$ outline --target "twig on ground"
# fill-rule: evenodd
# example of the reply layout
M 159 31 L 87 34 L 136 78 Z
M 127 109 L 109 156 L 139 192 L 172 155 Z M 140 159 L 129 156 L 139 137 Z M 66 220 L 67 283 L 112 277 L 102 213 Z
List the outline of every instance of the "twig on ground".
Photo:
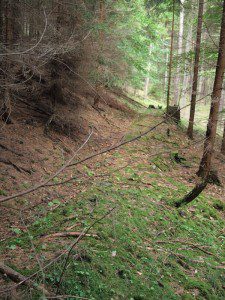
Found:
M 58 286 L 56 293 L 57 295 L 59 291 L 59 290 L 62 280 L 63 277 L 66 270 L 67 265 L 72 251 L 75 246 L 79 241 L 80 240 L 88 233 L 93 226 L 101 221 L 109 215 L 117 207 L 114 207 L 111 209 L 99 219 L 98 219 L 90 226 L 84 231 L 83 231 L 77 239 L 72 245 L 69 250 L 67 255 L 66 258 L 61 274 L 59 279 Z
M 41 237 L 44 239 L 54 238 L 61 237 L 80 237 L 78 236 L 83 235 L 87 237 L 91 237 L 98 238 L 98 235 L 94 234 L 84 234 L 81 232 L 57 232 L 59 233 L 55 233 Z
M 191 247 L 199 250 L 209 255 L 217 257 L 215 254 L 204 249 L 203 246 L 201 246 L 194 244 L 193 243 L 182 240 L 171 240 L 169 241 L 159 240 L 154 242 L 160 244 L 166 243 L 164 244 L 170 244 L 179 243 L 187 245 Z
M 2 144 L 0 144 L 0 147 L 4 150 L 8 151 L 18 156 L 23 156 L 23 154 L 21 153 L 19 153 L 12 149 Z
M 96 224 L 100 222 L 109 215 L 116 209 L 116 207 L 112 207 L 114 208 L 109 209 L 103 216 L 98 219 L 97 219 L 87 228 L 82 231 L 80 235 L 70 246 L 70 247 L 65 250 L 60 254 L 48 263 L 41 269 L 44 270 L 51 266 L 51 265 L 59 260 L 63 255 L 67 254 L 66 261 L 64 265 L 63 271 L 61 274 L 59 283 L 60 282 L 65 271 L 69 257 L 73 249 L 79 242 L 81 240 L 85 237 L 85 233 L 86 235 Z M 8 292 L 18 287 L 31 279 L 41 272 L 40 271 L 39 269 L 38 271 L 34 273 L 28 277 L 22 280 L 21 279 L 19 283 L 12 287 L 4 290 L 0 290 L 0 294 Z

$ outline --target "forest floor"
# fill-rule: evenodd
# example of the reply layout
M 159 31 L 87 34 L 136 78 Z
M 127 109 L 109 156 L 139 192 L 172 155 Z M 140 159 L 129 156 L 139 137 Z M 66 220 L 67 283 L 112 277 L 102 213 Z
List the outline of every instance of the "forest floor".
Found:
M 195 142 L 187 139 L 183 127 L 172 124 L 164 123 L 140 139 L 74 167 L 69 168 L 53 179 L 53 186 L 44 188 L 1 205 L 0 252 L 1 258 L 5 263 L 26 276 L 38 272 L 35 281 L 44 284 L 48 290 L 65 296 L 64 299 L 128 299 L 132 300 L 165 299 L 224 299 L 225 295 L 224 277 L 225 273 L 224 221 L 225 209 L 224 188 L 210 184 L 202 194 L 188 206 L 176 209 L 173 204 L 188 192 L 199 179 L 195 176 L 202 153 L 202 135 L 196 134 Z M 5 126 L 1 144 L 5 159 L 16 165 L 2 164 L 0 193 L 3 197 L 28 188 L 57 171 L 73 154 L 86 138 L 91 124 L 94 131 L 90 141 L 79 153 L 76 160 L 82 159 L 90 154 L 129 139 L 162 121 L 162 110 L 145 110 L 139 107 L 137 112 L 132 111 L 136 106 L 129 104 L 129 109 L 101 104 L 102 110 L 98 111 L 90 106 L 84 107 L 84 100 L 82 108 L 76 109 L 76 116 L 82 123 L 75 136 L 66 136 L 60 133 L 43 134 L 43 124 L 37 121 L 27 122 L 26 113 L 23 119 L 16 118 L 15 124 Z M 39 299 L 38 293 L 28 287 L 12 289 L 12 282 L 3 276 L 0 280 L 0 299 Z M 90 230 L 71 250 L 66 270 L 62 273 L 66 255 L 57 258 L 77 240 L 68 234 L 78 234 L 91 226 Z M 216 150 L 214 165 L 218 171 L 223 187 L 225 184 L 224 157 Z M 70 182 L 60 185 L 59 181 L 71 178 Z M 71 109 L 71 117 L 75 113 Z M 50 261 L 50 266 L 45 268 Z

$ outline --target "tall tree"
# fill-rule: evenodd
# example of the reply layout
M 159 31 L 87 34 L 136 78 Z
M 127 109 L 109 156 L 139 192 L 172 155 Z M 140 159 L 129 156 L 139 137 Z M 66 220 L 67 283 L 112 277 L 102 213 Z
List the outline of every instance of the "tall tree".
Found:
M 196 185 L 191 192 L 187 194 L 184 198 L 180 200 L 175 203 L 176 207 L 180 207 L 182 205 L 187 204 L 194 200 L 205 188 L 207 185 L 211 168 L 211 164 L 214 146 L 217 126 L 219 107 L 222 91 L 222 87 L 225 68 L 225 0 L 224 0 L 223 5 L 223 9 L 221 25 L 220 38 L 219 49 L 215 77 L 212 95 L 211 100 L 211 106 L 207 128 L 202 159 L 200 163 L 199 169 L 197 175 L 202 177 L 202 182 Z
M 147 97 L 148 95 L 149 87 L 150 79 L 149 75 L 150 69 L 151 64 L 150 66 L 150 61 L 148 61 L 147 66 L 147 75 L 145 79 L 144 90 L 144 96 Z M 152 48 L 152 44 L 150 44 L 149 49 L 149 57 L 151 54 Z
M 183 46 L 183 41 L 184 23 L 184 18 L 185 14 L 184 5 L 185 0 L 180 0 L 181 5 L 180 12 L 179 32 L 178 43 L 178 60 L 182 54 Z M 177 75 L 175 79 L 175 100 L 177 104 L 179 104 L 180 98 L 180 74 L 180 67 L 178 63 L 177 70 Z
M 4 13 L 3 4 L 3 0 L 0 0 L 0 43 L 2 43 L 4 34 L 3 33 L 3 23 Z
M 190 81 L 191 83 L 191 69 L 189 65 L 185 64 L 184 74 L 183 78 L 181 96 L 181 107 L 185 106 L 186 102 L 187 94 L 189 95 L 190 94 L 190 90 L 188 89 L 189 83 Z M 189 54 L 192 49 L 192 44 L 193 28 L 193 24 L 190 19 L 190 17 L 189 15 L 187 21 L 191 23 L 190 24 L 186 40 L 185 50 L 186 58 L 186 60 Z M 191 13 L 190 12 L 191 16 L 193 11 L 193 6 L 192 4 L 190 9 Z
M 193 130 L 195 113 L 196 101 L 197 94 L 198 80 L 199 64 L 200 58 L 201 40 L 202 30 L 203 16 L 204 4 L 204 0 L 199 0 L 198 16 L 197 33 L 196 39 L 195 54 L 194 70 L 192 88 L 191 102 L 190 111 L 189 123 L 187 133 L 189 137 L 189 138 L 193 139 Z
M 210 171 L 213 152 L 216 134 L 218 120 L 218 116 L 219 108 L 222 92 L 223 79 L 224 75 L 225 67 L 225 0 L 224 1 L 223 6 L 223 10 L 221 26 L 220 38 L 218 58 L 217 62 L 216 71 L 213 90 L 211 101 L 211 107 L 209 117 L 206 134 L 206 138 L 204 146 L 203 156 L 199 166 L 198 175 L 206 179 Z
M 171 81 L 172 73 L 173 54 L 173 50 L 174 32 L 175 14 L 175 0 L 173 0 L 173 9 L 172 7 L 173 12 L 172 21 L 171 36 L 170 53 L 169 65 L 168 70 L 168 81 L 167 98 L 167 113 L 169 112 L 170 100 Z

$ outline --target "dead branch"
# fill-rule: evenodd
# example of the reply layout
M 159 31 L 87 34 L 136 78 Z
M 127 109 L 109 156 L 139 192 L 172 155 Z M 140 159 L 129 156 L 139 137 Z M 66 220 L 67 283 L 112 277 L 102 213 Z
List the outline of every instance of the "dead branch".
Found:
M 67 254 L 66 260 L 63 268 L 63 272 L 61 274 L 59 283 L 61 280 L 68 262 L 69 257 L 73 249 L 79 242 L 81 240 L 85 237 L 85 235 L 89 233 L 89 232 L 95 225 L 99 223 L 109 215 L 116 209 L 116 207 L 112 207 L 114 208 L 109 209 L 103 216 L 98 219 L 95 220 L 88 228 L 84 229 L 76 240 L 71 244 L 69 248 L 68 248 L 51 261 L 42 268 L 42 271 L 48 268 L 49 267 L 60 259 L 63 255 Z M 41 270 L 40 270 L 25 278 L 11 288 L 4 290 L 0 290 L 0 294 L 3 293 L 8 292 L 21 285 L 28 281 L 34 277 L 41 272 Z
M 21 173 L 23 171 L 27 173 L 31 174 L 31 171 L 27 169 L 20 166 L 20 167 L 14 163 L 7 159 L 1 158 L 0 157 L 0 162 L 5 164 L 8 165 L 12 166 L 14 168 L 19 172 Z
M 0 262 L 0 273 L 9 278 L 13 281 L 17 283 L 19 282 L 23 282 L 23 284 L 31 288 L 33 288 L 45 295 L 47 296 L 51 296 L 52 294 L 48 291 L 47 291 L 43 285 L 38 285 L 34 282 L 29 279 L 18 272 L 7 266 L 2 262 Z
M 158 240 L 160 241 L 154 241 L 159 244 L 160 244 L 164 243 L 169 244 L 179 243 L 187 245 L 191 247 L 199 250 L 209 255 L 217 257 L 215 254 L 204 249 L 203 246 L 201 246 L 194 244 L 193 243 L 181 240 L 174 240 L 168 241 Z
M 0 146 L 3 150 L 8 151 L 18 156 L 23 156 L 23 154 L 21 153 L 19 153 L 12 149 L 7 147 L 8 146 L 6 146 L 2 144 L 0 144 Z
M 134 99 L 128 96 L 121 90 L 122 91 L 116 90 L 115 89 L 111 91 L 116 95 L 125 99 L 131 103 L 137 106 L 137 107 L 140 106 L 138 107 L 143 108 L 147 109 L 145 108 L 147 107 L 142 104 L 138 102 Z
M 41 182 L 29 189 L 22 192 L 20 192 L 11 196 L 6 197 L 2 199 L 0 199 L 0 203 L 2 203 L 11 199 L 16 198 L 23 195 L 30 193 L 41 188 L 42 187 L 46 186 L 50 181 L 60 174 L 63 170 L 69 166 L 74 159 L 76 155 L 84 146 L 89 140 L 92 135 L 93 131 L 92 129 L 91 131 L 84 143 L 80 146 L 70 159 L 68 160 L 66 164 L 65 164 L 55 173 L 46 180 L 43 182 Z
M 90 229 L 98 223 L 100 222 L 110 214 L 111 214 L 112 211 L 115 210 L 116 207 L 114 207 L 111 209 L 104 215 L 100 218 L 96 220 L 96 221 L 80 234 L 76 241 L 72 244 L 67 254 L 63 268 L 60 276 L 58 284 L 58 288 L 56 293 L 57 295 L 62 281 L 62 279 L 66 270 L 70 255 L 71 255 L 72 251 L 75 246 L 90 230 Z
M 41 42 L 44 37 L 46 30 L 47 30 L 48 22 L 47 16 L 45 10 L 43 10 L 45 19 L 45 24 L 44 29 L 40 37 L 40 38 L 37 43 L 30 48 L 20 52 L 15 52 L 13 53 L 11 52 L 0 54 L 0 56 L 18 55 L 26 54 L 28 53 L 37 47 Z
M 84 234 L 81 232 L 57 232 L 59 233 L 55 233 L 42 237 L 45 239 L 53 238 L 62 237 L 80 237 L 78 236 L 83 235 L 87 237 L 91 237 L 98 238 L 98 235 L 94 234 Z

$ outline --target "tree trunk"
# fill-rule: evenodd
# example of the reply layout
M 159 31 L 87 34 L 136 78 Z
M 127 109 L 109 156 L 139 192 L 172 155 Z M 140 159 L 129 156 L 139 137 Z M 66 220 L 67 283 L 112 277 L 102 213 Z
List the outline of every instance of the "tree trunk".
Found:
M 224 108 L 225 100 L 225 91 L 223 87 L 221 98 L 219 110 L 219 112 L 222 112 Z
M 199 66 L 200 54 L 201 40 L 202 30 L 203 14 L 204 4 L 204 0 L 199 0 L 198 20 L 197 31 L 196 43 L 195 52 L 194 72 L 193 78 L 192 91 L 191 102 L 190 113 L 189 124 L 187 132 L 188 137 L 192 139 L 193 139 L 193 129 L 195 113 L 196 101 L 198 82 L 198 76 Z
M 106 13 L 105 4 L 105 0 L 99 0 L 99 21 L 100 25 L 103 25 L 106 19 Z M 100 31 L 100 44 L 101 48 L 103 47 L 104 43 L 104 32 L 102 28 Z
M 164 92 L 166 93 L 167 88 L 168 74 L 168 67 L 167 69 L 169 57 L 168 53 L 166 53 L 166 65 L 164 77 Z
M 150 67 L 150 63 L 148 60 L 147 67 L 147 76 L 145 80 L 144 91 L 144 95 L 147 99 L 149 89 L 150 77 L 149 78 Z M 152 47 L 152 45 L 150 45 L 149 48 L 149 56 L 150 58 Z
M 188 67 L 185 68 L 184 77 L 182 86 L 181 99 L 181 107 L 185 106 L 186 104 L 187 93 L 189 96 L 189 83 L 191 75 L 191 72 L 190 72 Z M 186 43 L 186 50 L 185 48 L 186 55 L 188 55 L 192 48 L 192 44 L 193 28 L 192 21 L 188 32 Z M 185 74 L 187 72 L 189 72 L 189 74 Z
M 203 181 L 202 183 L 196 185 L 193 190 L 186 195 L 182 200 L 175 202 L 175 206 L 178 208 L 183 205 L 185 205 L 189 203 L 199 196 L 204 189 L 205 189 L 207 185 L 207 181 Z
M 14 44 L 18 42 L 20 36 L 21 30 L 21 24 L 20 20 L 21 16 L 20 7 L 20 0 L 13 0 L 13 3 L 11 3 L 11 13 L 12 33 L 12 43 Z
M 3 8 L 3 0 L 0 0 L 0 43 L 4 42 L 3 41 L 4 34 L 3 23 L 4 16 L 3 13 L 4 9 Z
M 218 58 L 217 62 L 216 71 L 212 96 L 211 101 L 211 106 L 209 118 L 207 128 L 206 135 L 206 139 L 204 144 L 204 148 L 203 155 L 197 175 L 206 179 L 210 171 L 214 145 L 215 141 L 218 118 L 219 106 L 222 92 L 222 88 L 225 66 L 225 0 L 224 1 L 223 6 L 223 10 L 221 26 L 220 38 Z
M 171 81 L 172 70 L 173 56 L 173 48 L 174 34 L 174 30 L 175 12 L 175 0 L 173 0 L 173 15 L 172 20 L 171 37 L 170 53 L 170 57 L 168 71 L 168 82 L 167 99 L 167 112 L 168 112 L 170 104 L 170 99 Z
M 224 129 L 222 142 L 221 151 L 222 154 L 225 155 L 225 121 L 224 124 Z
M 179 29 L 178 47 L 178 59 L 181 60 L 182 51 L 183 44 L 183 40 L 184 22 L 184 17 L 185 13 L 184 8 L 184 4 L 185 0 L 181 0 L 180 20 Z M 175 88 L 174 99 L 177 105 L 179 105 L 180 99 L 180 74 L 180 67 L 178 62 L 177 70 L 177 74 L 175 80 Z

